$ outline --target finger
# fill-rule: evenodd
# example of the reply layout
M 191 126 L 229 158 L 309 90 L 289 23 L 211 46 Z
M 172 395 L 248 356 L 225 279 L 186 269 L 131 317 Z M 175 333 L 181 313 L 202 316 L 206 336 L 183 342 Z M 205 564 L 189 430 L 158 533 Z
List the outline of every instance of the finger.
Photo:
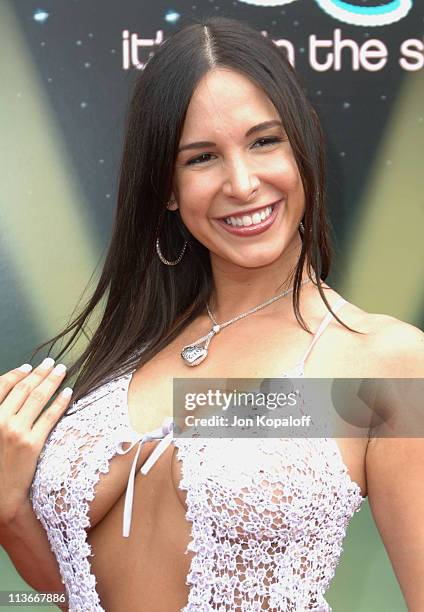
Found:
M 45 358 L 41 364 L 30 373 L 18 380 L 11 388 L 7 382 L 5 386 L 9 386 L 9 390 L 0 405 L 0 414 L 3 419 L 15 414 L 19 411 L 29 395 L 46 377 L 51 371 L 55 361 L 51 358 Z M 7 379 L 9 374 L 17 372 L 16 370 L 4 375 Z
M 31 429 L 34 423 L 59 387 L 63 380 L 66 374 L 66 366 L 63 364 L 58 364 L 42 382 L 31 391 L 18 413 L 15 416 L 15 422 L 21 427 L 25 429 Z
M 25 363 L 19 367 L 9 371 L 0 376 L 0 406 L 4 399 L 10 391 L 18 382 L 26 377 L 30 373 L 32 369 L 32 364 Z
M 57 397 L 48 408 L 44 410 L 33 426 L 30 435 L 34 437 L 34 440 L 40 443 L 40 449 L 44 446 L 46 440 L 51 431 L 56 425 L 58 421 L 63 415 L 69 406 L 72 396 L 73 391 L 70 387 L 66 387 Z

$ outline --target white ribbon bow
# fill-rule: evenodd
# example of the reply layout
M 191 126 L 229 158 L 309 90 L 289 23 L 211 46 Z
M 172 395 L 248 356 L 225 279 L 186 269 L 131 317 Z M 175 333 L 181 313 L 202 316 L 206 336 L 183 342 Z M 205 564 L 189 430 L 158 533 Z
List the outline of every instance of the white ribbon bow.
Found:
M 161 427 L 151 432 L 146 433 L 132 442 L 132 443 L 125 451 L 122 446 L 125 442 L 120 442 L 117 449 L 117 453 L 124 455 L 131 451 L 137 443 L 139 446 L 133 461 L 130 473 L 126 492 L 124 508 L 123 525 L 123 537 L 128 537 L 130 532 L 135 476 L 135 472 L 138 459 L 142 447 L 145 442 L 157 439 L 161 439 L 139 471 L 145 476 L 154 464 L 170 444 L 173 438 L 174 423 L 172 417 L 167 417 L 163 422 Z

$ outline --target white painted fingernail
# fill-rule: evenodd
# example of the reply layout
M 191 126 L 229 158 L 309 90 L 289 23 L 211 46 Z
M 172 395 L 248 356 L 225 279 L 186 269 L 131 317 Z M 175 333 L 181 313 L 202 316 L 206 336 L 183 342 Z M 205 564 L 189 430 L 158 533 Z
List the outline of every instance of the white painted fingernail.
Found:
M 17 369 L 22 372 L 28 373 L 32 370 L 33 366 L 30 364 L 26 363 L 17 368 Z
M 55 362 L 55 360 L 49 357 L 47 357 L 41 362 L 40 367 L 41 369 L 46 370 L 53 366 Z
M 73 389 L 69 387 L 66 387 L 62 392 L 62 396 L 66 398 L 70 398 L 71 397 L 73 393 Z
M 58 375 L 62 375 L 66 370 L 67 369 L 65 365 L 63 364 L 60 364 L 56 365 L 52 372 L 52 374 Z

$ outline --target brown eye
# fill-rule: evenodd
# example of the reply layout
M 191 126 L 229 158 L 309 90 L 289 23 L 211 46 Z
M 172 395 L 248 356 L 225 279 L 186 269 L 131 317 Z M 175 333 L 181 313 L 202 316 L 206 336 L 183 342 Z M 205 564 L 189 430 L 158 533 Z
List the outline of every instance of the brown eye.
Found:
M 259 139 L 254 143 L 255 145 L 258 143 L 263 143 L 260 147 L 265 146 L 271 144 L 276 144 L 274 143 L 282 142 L 282 139 L 278 137 L 265 137 L 260 139 Z
M 211 154 L 207 153 L 205 153 L 201 154 L 201 155 L 186 162 L 186 165 L 198 165 L 197 161 L 198 162 L 202 163 L 202 158 L 205 162 L 204 158 L 206 157 L 210 157 Z

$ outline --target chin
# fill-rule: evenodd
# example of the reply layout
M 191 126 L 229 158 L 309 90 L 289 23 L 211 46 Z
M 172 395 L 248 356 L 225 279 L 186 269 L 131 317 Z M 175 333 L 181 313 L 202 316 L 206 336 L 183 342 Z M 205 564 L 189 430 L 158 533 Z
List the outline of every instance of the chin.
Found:
M 273 264 L 277 261 L 284 256 L 284 251 L 280 251 L 268 254 L 263 252 L 257 255 L 251 253 L 245 255 L 247 256 L 232 258 L 225 257 L 223 258 L 240 267 L 245 268 L 256 268 L 265 267 Z

